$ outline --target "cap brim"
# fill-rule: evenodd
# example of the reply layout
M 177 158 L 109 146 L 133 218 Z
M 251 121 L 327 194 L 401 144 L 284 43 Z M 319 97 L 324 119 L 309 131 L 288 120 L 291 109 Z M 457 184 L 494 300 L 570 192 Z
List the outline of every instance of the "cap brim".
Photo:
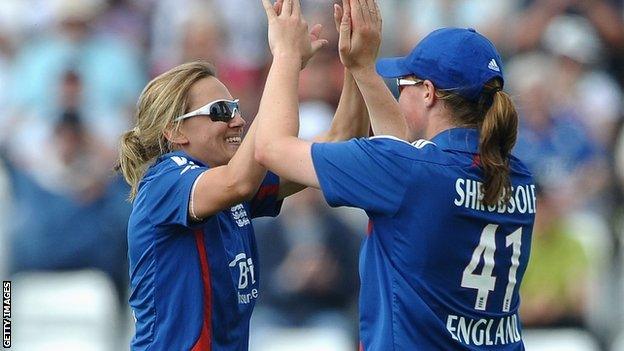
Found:
M 394 57 L 392 58 L 383 58 L 378 60 L 376 64 L 376 69 L 378 74 L 385 78 L 395 78 L 402 77 L 413 73 L 403 64 L 405 57 Z

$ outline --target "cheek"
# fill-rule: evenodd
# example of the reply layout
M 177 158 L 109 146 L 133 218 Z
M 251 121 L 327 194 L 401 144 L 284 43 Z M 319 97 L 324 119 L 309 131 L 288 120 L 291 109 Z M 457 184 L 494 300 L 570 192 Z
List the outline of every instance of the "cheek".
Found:
M 426 128 L 426 121 L 424 117 L 424 109 L 423 107 L 414 96 L 410 97 L 402 95 L 399 100 L 399 104 L 402 112 L 405 118 L 413 138 L 422 134 Z

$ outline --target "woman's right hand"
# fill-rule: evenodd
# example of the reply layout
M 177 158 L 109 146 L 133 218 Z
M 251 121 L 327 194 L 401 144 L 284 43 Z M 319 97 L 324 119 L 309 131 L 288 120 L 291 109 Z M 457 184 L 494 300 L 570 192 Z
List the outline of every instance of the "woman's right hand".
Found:
M 320 49 L 327 43 L 327 40 L 319 38 L 321 26 L 316 24 L 308 34 L 308 26 L 301 13 L 301 6 L 299 0 L 287 0 L 279 1 L 277 5 L 273 5 L 267 0 L 262 0 L 267 15 L 269 26 L 268 35 L 270 48 L 274 57 L 279 57 L 286 56 L 299 58 L 301 62 L 301 67 L 304 67 L 308 60 Z
M 340 59 L 344 66 L 352 72 L 362 68 L 370 68 L 374 66 L 379 50 L 381 42 L 382 21 L 380 11 L 376 0 L 342 0 L 344 6 L 334 5 L 334 17 L 339 35 L 339 47 Z

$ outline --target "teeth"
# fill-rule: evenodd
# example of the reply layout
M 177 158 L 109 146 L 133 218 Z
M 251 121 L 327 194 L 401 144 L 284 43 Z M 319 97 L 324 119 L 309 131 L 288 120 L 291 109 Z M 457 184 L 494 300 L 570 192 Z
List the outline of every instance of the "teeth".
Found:
M 228 137 L 227 139 L 226 137 L 226 142 L 231 143 L 240 143 L 241 141 L 241 137 Z

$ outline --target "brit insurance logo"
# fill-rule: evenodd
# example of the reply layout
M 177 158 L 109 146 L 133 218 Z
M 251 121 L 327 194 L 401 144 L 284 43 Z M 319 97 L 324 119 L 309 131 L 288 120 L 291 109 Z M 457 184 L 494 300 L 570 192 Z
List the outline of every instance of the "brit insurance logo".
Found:
M 250 220 L 249 219 L 246 211 L 243 205 L 241 204 L 240 204 L 230 208 L 233 217 L 236 222 L 238 227 L 243 227 L 250 224 Z
M 237 255 L 229 264 L 229 267 L 238 267 L 239 274 L 238 285 L 238 300 L 239 304 L 249 304 L 250 302 L 258 297 L 258 288 L 253 288 L 249 293 L 241 292 L 241 291 L 256 283 L 254 265 L 251 257 L 247 257 L 246 253 L 242 252 Z

